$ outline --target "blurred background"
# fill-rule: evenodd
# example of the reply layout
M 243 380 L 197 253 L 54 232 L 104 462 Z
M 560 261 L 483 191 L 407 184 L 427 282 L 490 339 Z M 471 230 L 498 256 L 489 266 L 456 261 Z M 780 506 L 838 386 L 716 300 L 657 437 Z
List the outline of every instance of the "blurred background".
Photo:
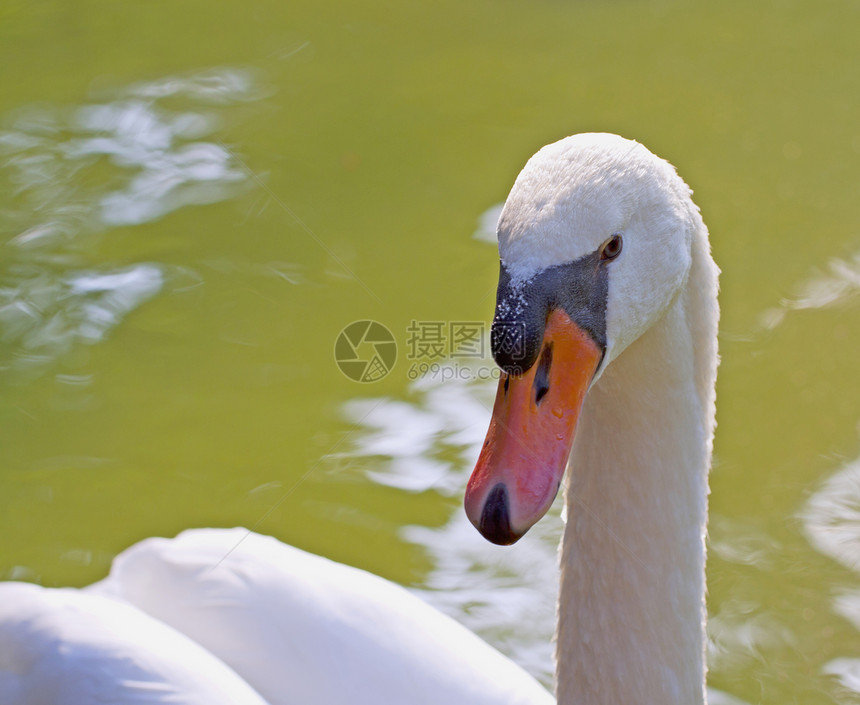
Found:
M 711 687 L 749 703 L 860 703 L 860 364 L 860 42 L 860 6 L 847 0 L 702 3 L 677 0 L 382 2 L 244 0 L 128 3 L 3 0 L 0 14 L 0 578 L 80 586 L 104 576 L 115 553 L 147 535 L 172 535 L 187 527 L 242 525 L 406 584 L 471 627 L 550 684 L 559 509 L 513 550 L 486 545 L 461 515 L 462 491 L 486 429 L 495 383 L 471 373 L 489 360 L 425 357 L 417 375 L 408 351 L 412 322 L 487 322 L 492 315 L 497 267 L 493 216 L 526 159 L 542 145 L 578 131 L 611 131 L 636 139 L 677 166 L 702 210 L 722 274 L 721 354 L 708 570 Z M 375 319 L 392 331 L 400 354 L 392 370 L 376 383 L 352 382 L 334 363 L 335 340 L 345 325 Z

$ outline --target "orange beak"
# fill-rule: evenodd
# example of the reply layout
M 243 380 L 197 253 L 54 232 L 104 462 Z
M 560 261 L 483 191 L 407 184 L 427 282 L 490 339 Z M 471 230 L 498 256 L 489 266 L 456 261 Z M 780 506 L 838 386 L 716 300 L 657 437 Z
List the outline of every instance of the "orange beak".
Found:
M 554 309 L 547 320 L 540 353 L 536 363 L 523 375 L 504 375 L 500 381 L 488 432 L 476 466 L 467 485 L 465 504 L 467 516 L 484 537 L 493 543 L 507 545 L 515 542 L 546 513 L 556 495 L 567 464 L 584 398 L 602 357 L 602 349 L 561 309 Z

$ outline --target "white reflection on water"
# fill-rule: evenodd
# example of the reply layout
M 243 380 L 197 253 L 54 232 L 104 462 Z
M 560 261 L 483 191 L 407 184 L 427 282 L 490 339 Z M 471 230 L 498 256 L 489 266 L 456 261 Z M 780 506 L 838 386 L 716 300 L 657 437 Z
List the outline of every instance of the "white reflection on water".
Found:
M 718 612 L 709 614 L 707 628 L 709 640 L 707 650 L 709 669 L 725 673 L 740 672 L 754 663 L 762 660 L 763 655 L 775 653 L 784 648 L 797 649 L 797 639 L 791 629 L 774 615 L 763 613 L 759 601 L 734 598 L 723 602 Z
M 432 489 L 446 496 L 453 496 L 462 491 L 487 429 L 494 391 L 492 385 L 460 381 L 448 384 L 426 378 L 414 384 L 412 388 L 419 401 L 414 404 L 402 401 L 370 399 L 353 400 L 344 405 L 344 414 L 354 423 L 360 422 L 368 430 L 356 440 L 351 455 L 377 458 L 378 464 L 367 472 L 370 478 L 380 484 L 416 492 Z M 453 456 L 454 460 L 446 460 L 439 456 Z
M 0 155 L 4 179 L 10 183 L 14 202 L 4 206 L 4 228 L 19 226 L 20 234 L 11 241 L 18 246 L 48 245 L 103 226 L 132 225 L 151 221 L 183 206 L 219 201 L 232 195 L 247 175 L 219 143 L 201 139 L 215 131 L 220 119 L 214 106 L 249 100 L 259 96 L 248 73 L 229 69 L 185 77 L 169 77 L 119 90 L 107 101 L 71 108 L 41 106 L 18 111 L 7 130 L 0 132 Z M 181 110 L 167 105 L 182 105 Z
M 824 482 L 809 500 L 802 516 L 807 537 L 814 547 L 850 570 L 860 574 L 860 458 L 848 463 Z M 837 678 L 843 687 L 860 694 L 860 659 L 848 658 L 835 658 L 825 665 L 824 672 Z M 842 616 L 860 631 L 860 589 L 844 589 L 836 592 L 833 601 L 834 612 Z
M 0 367 L 13 366 L 19 371 L 23 368 L 37 368 L 62 356 L 78 343 L 93 344 L 99 342 L 130 312 L 158 293 L 163 286 L 164 278 L 161 268 L 152 264 L 142 264 L 123 269 L 103 271 L 73 271 L 58 275 L 37 269 L 32 271 L 32 276 L 19 276 L 17 286 L 0 288 L 0 341 L 15 351 L 11 360 L 0 359 Z
M 76 107 L 42 105 L 22 109 L 0 121 L 0 188 L 0 236 L 6 244 L 0 276 L 0 371 L 10 371 L 18 384 L 83 344 L 101 342 L 128 314 L 174 282 L 200 278 L 195 273 L 150 262 L 92 265 L 108 229 L 151 222 L 185 206 L 211 203 L 232 197 L 247 177 L 232 155 L 216 141 L 203 139 L 216 130 L 225 106 L 260 97 L 248 72 L 222 68 L 187 76 L 171 76 L 118 89 L 100 101 Z
M 860 590 L 845 590 L 834 596 L 834 610 L 852 624 L 856 629 L 860 630 Z
M 828 264 L 827 271 L 815 274 L 798 287 L 798 293 L 793 297 L 782 300 L 779 307 L 766 310 L 762 315 L 760 321 L 762 326 L 767 329 L 774 329 L 782 322 L 789 311 L 796 310 L 825 308 L 845 302 L 860 293 L 860 252 L 856 252 L 850 259 L 833 258 Z
M 233 167 L 231 154 L 219 145 L 203 142 L 175 145 L 176 138 L 203 135 L 211 129 L 212 121 L 200 115 L 186 113 L 170 117 L 160 117 L 149 104 L 139 101 L 81 108 L 77 116 L 78 127 L 84 132 L 96 133 L 101 136 L 66 143 L 66 154 L 76 159 L 90 156 L 108 156 L 115 165 L 140 171 L 129 180 L 127 187 L 106 193 L 99 201 L 99 216 L 104 225 L 134 225 L 154 220 L 183 206 L 204 204 L 223 200 L 231 194 L 233 184 L 245 179 L 245 172 Z
M 816 549 L 854 571 L 860 572 L 860 458 L 846 464 L 843 468 L 827 479 L 821 487 L 809 500 L 802 516 L 807 536 Z
M 838 658 L 829 662 L 824 669 L 824 673 L 835 676 L 843 687 L 856 693 L 860 693 L 860 659 Z
M 716 605 L 709 605 L 707 657 L 709 671 L 724 673 L 740 672 L 763 659 L 763 654 L 771 654 L 787 648 L 796 648 L 796 637 L 791 628 L 763 607 L 759 598 L 746 594 L 741 590 L 730 597 L 724 598 Z M 712 512 L 709 521 L 708 552 L 710 565 L 715 564 L 715 559 L 739 566 L 749 566 L 767 574 L 775 569 L 775 558 L 783 547 L 754 521 L 729 518 Z
M 754 566 L 766 571 L 773 569 L 773 559 L 780 549 L 779 543 L 751 521 L 743 522 L 736 518 L 730 520 L 723 516 L 712 513 L 709 519 L 708 552 L 730 563 L 741 565 Z
M 127 89 L 128 94 L 142 98 L 155 100 L 176 96 L 192 99 L 201 103 L 213 105 L 225 105 L 240 101 L 259 99 L 262 95 L 259 88 L 254 83 L 249 73 L 239 69 L 225 67 L 201 71 L 193 74 L 178 76 L 169 76 L 154 80 L 134 84 Z
M 497 244 L 497 224 L 501 214 L 504 204 L 500 203 L 492 206 L 482 213 L 478 220 L 477 227 L 472 238 L 493 244 Z

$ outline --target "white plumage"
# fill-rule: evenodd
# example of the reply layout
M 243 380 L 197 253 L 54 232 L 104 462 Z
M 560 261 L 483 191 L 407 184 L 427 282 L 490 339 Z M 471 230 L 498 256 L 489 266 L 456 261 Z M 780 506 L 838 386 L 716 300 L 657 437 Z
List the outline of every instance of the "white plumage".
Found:
M 19 583 L 0 583 L 0 704 L 13 705 L 177 704 L 182 705 L 329 705 L 335 703 L 425 705 L 451 703 L 482 705 L 549 705 L 552 696 L 522 669 L 452 619 L 434 609 L 403 588 L 370 573 L 308 553 L 270 538 L 240 528 L 187 530 L 173 539 L 149 538 L 117 555 L 108 578 L 83 590 L 45 588 Z
M 187 705 L 265 705 L 265 701 L 246 683 L 208 651 L 176 631 L 130 606 L 114 600 L 72 589 L 51 589 L 29 584 L 9 582 L 0 584 L 0 703 L 6 705 Z
M 367 572 L 326 559 L 243 529 L 222 530 L 200 529 L 183 532 L 173 540 L 149 538 L 117 556 L 108 578 L 91 589 L 120 598 L 185 634 L 223 660 L 273 705 L 307 705 L 349 702 L 421 704 L 455 702 L 493 705 L 553 702 L 547 692 L 528 674 L 452 619 L 435 610 L 402 587 Z

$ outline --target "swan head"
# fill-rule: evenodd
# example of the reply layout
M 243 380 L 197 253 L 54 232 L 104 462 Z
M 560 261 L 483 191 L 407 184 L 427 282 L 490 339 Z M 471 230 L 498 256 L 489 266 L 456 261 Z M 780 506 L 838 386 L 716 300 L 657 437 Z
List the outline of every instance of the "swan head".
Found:
M 498 222 L 500 273 L 491 342 L 494 358 L 503 371 L 487 437 L 467 488 L 465 502 L 469 519 L 489 541 L 501 544 L 514 543 L 546 512 L 556 495 L 571 451 L 578 416 L 587 391 L 613 360 L 666 312 L 686 283 L 691 263 L 691 244 L 698 214 L 688 188 L 671 166 L 638 143 L 610 134 L 579 134 L 544 147 L 531 158 L 517 178 Z

